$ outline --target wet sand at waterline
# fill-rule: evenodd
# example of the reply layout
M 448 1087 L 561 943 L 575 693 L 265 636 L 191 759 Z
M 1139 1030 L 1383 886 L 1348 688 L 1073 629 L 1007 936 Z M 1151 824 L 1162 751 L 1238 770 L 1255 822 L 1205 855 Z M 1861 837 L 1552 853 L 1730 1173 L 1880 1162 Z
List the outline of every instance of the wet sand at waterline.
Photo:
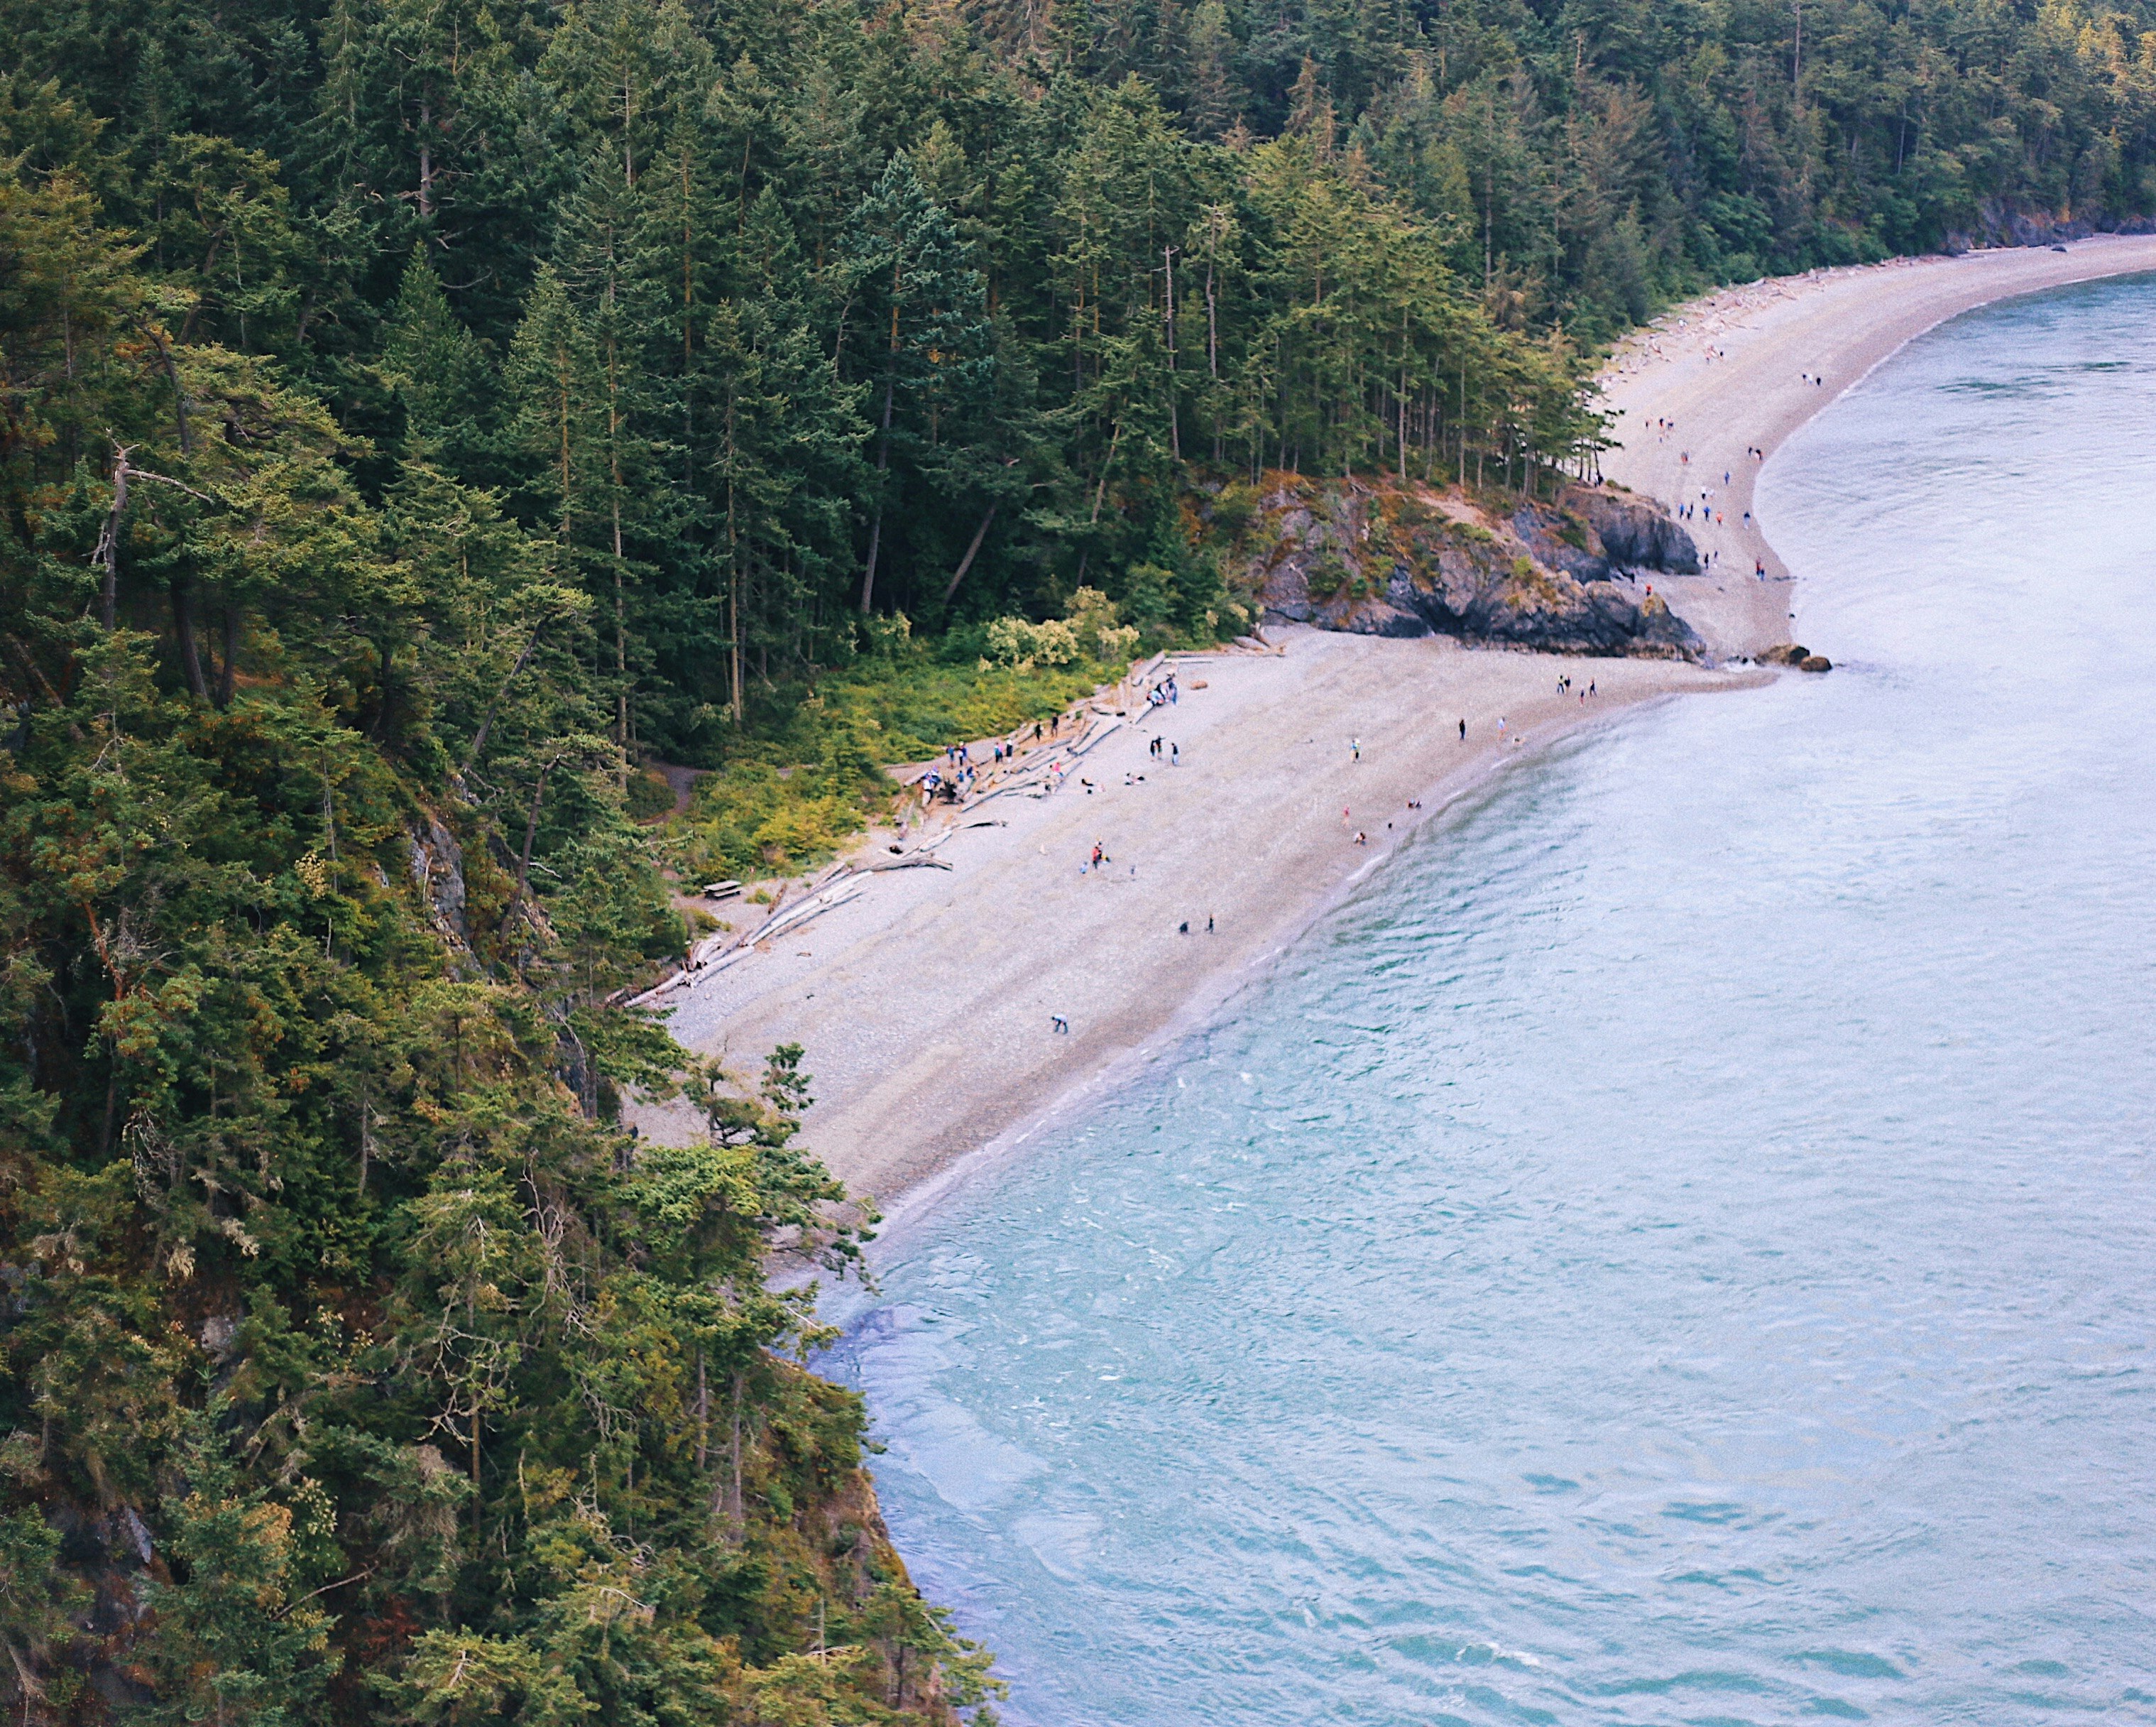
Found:
M 878 1502 L 916 1582 L 998 1653 L 1013 1727 L 1681 1722 L 2064 1723 L 2149 1719 L 2156 1211 L 2145 1204 L 2156 1104 L 2156 931 L 2139 888 L 2156 871 L 2156 631 L 2145 553 L 2156 537 L 2156 275 L 2013 299 L 1925 336 L 1788 440 L 1760 484 L 1771 533 L 1803 580 L 1800 626 L 1838 665 L 1719 700 L 1653 702 L 1524 762 L 1375 874 L 1199 1031 L 1010 1157 L 981 1160 L 877 1246 L 878 1292 L 828 1301 L 843 1336 L 819 1367 L 860 1392 L 875 1419 Z
M 1620 444 L 1603 457 L 1604 477 L 1671 507 L 1691 502 L 1702 512 L 1684 524 L 1702 551 L 1719 553 L 1719 563 L 1699 577 L 1657 579 L 1657 587 L 1718 655 L 1748 654 L 1792 638 L 1791 579 L 1755 519 L 1747 525 L 1758 468 L 1789 435 L 1912 338 L 1948 318 L 1997 300 L 2099 278 L 2156 270 L 2156 235 L 2090 237 L 2057 252 L 2041 246 L 1917 259 L 1758 281 L 1723 290 L 1673 311 L 1620 343 L 1601 376 L 1604 406 L 1618 413 L 1610 431 Z M 1833 655 L 1832 643 L 1808 644 Z
M 888 1209 L 972 1153 L 1020 1144 L 1045 1118 L 1079 1103 L 1218 1007 L 1420 823 L 1518 757 L 1630 705 L 1669 695 L 1737 688 L 1766 674 L 1644 660 L 1582 659 L 1288 630 L 1270 632 L 1282 654 L 1194 656 L 1181 662 L 1181 703 L 1161 711 L 1132 704 L 1127 722 L 1074 764 L 1062 789 L 1043 799 L 1002 797 L 938 848 L 951 870 L 909 870 L 869 877 L 859 896 L 660 1004 L 685 1046 L 751 1068 L 777 1043 L 799 1041 L 815 1087 L 807 1140 L 846 1185 Z M 1609 477 L 1672 505 L 1706 485 L 1726 521 L 1687 524 L 1726 568 L 1655 583 L 1719 656 L 1748 655 L 1799 634 L 1787 573 L 1758 532 L 1741 527 L 1758 464 L 1743 460 L 1748 446 L 1768 451 L 1908 339 L 1964 309 L 2050 285 L 2156 268 L 2156 236 L 1840 270 L 1730 290 L 1673 313 L 1619 350 L 1604 380 L 1622 445 L 1604 457 Z M 634 1111 L 647 1132 L 668 1138 L 690 1130 L 679 1108 Z M 1180 767 L 1150 755 L 1155 736 L 1180 746 Z M 1098 840 L 1110 861 L 1080 873 Z
M 960 1157 L 1028 1128 L 1213 1009 L 1418 825 L 1507 761 L 1630 703 L 1676 692 L 1728 688 L 1759 676 L 1656 660 L 1588 660 L 1468 648 L 1446 640 L 1385 640 L 1291 627 L 1267 632 L 1284 652 L 1183 658 L 1175 707 L 1131 706 L 1126 722 L 1075 762 L 1061 789 L 1044 798 L 999 797 L 979 812 L 1007 825 L 963 829 L 937 848 L 951 870 L 913 869 L 869 877 L 860 895 L 690 990 L 660 998 L 681 1042 L 749 1068 L 779 1041 L 803 1043 L 817 1102 L 808 1119 L 808 1142 L 843 1181 L 886 1206 Z M 681 1132 L 682 1117 L 643 1112 L 648 1132 Z M 1107 861 L 1085 870 L 1097 840 Z

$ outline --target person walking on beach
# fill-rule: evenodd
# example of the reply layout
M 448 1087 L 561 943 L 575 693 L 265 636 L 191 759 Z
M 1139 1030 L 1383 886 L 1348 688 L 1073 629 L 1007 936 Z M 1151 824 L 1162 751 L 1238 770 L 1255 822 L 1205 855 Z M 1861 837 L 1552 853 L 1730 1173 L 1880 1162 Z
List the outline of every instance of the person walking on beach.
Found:
M 1170 743 L 1170 767 L 1179 767 L 1179 744 Z
M 1464 744 L 1467 733 L 1467 724 L 1463 716 L 1458 722 L 1459 739 Z
M 1353 761 L 1359 762 L 1359 738 L 1356 737 L 1350 739 L 1351 758 Z

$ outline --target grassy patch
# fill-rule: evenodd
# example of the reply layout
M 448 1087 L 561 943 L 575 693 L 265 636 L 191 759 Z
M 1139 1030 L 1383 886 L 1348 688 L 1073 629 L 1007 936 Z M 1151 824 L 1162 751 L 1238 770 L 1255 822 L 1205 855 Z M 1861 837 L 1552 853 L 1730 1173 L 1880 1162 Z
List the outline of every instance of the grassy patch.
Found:
M 791 874 L 823 862 L 890 808 L 896 790 L 884 766 L 928 758 L 950 743 L 997 736 L 1060 712 L 1100 685 L 1122 676 L 1126 664 L 1086 658 L 1062 666 L 1011 667 L 953 661 L 946 647 L 902 640 L 815 682 L 776 691 L 752 712 L 746 732 L 731 743 L 721 766 L 699 779 L 687 810 L 665 825 L 666 850 L 685 882 Z

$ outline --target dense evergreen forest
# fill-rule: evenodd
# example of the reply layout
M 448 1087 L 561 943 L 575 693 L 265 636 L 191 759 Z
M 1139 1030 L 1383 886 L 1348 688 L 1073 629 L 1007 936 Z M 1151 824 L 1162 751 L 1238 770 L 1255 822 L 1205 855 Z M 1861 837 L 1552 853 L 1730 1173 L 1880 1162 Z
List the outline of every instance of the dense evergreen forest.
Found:
M 805 1298 L 765 1288 L 773 1246 L 842 1272 L 859 1240 L 796 1129 L 811 1083 L 789 1048 L 751 1074 L 696 1066 L 619 999 L 685 940 L 662 865 L 790 865 L 873 806 L 879 764 L 1053 705 L 1137 647 L 1246 627 L 1223 553 L 1266 472 L 1379 473 L 1514 489 L 1589 458 L 1600 428 L 1581 384 L 1595 345 L 1661 303 L 1712 282 L 2067 227 L 2118 225 L 2156 208 L 2156 6 L 1997 0 L 0 0 L 0 686 L 9 704 L 0 771 L 0 1704 L 20 1722 L 817 1723 L 932 1720 L 982 1704 L 984 1665 L 909 1588 L 866 1493 L 859 1405 L 797 1365 L 817 1334 Z M 617 1121 L 629 1091 L 687 1092 L 710 1132 L 685 1149 L 636 1140 Z M 653 758 L 715 769 L 704 828 L 658 840 Z M 1068 619 L 1060 664 L 995 664 L 1016 620 Z

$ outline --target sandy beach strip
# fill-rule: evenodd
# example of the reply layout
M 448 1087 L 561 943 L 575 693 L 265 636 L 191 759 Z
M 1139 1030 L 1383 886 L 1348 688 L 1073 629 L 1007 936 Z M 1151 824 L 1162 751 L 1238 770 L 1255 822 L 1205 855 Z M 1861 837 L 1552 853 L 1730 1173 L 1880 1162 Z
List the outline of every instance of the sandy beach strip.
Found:
M 979 1155 L 992 1160 L 1198 1025 L 1446 804 L 1563 734 L 1653 698 L 1739 687 L 1767 674 L 1655 661 L 1573 658 L 1288 629 L 1270 632 L 1284 653 L 1191 657 L 1180 662 L 1181 702 L 1160 711 L 1134 703 L 1050 796 L 996 798 L 938 846 L 951 869 L 896 871 L 669 1000 L 680 1041 L 751 1070 L 778 1042 L 801 1042 L 816 1096 L 805 1139 L 847 1185 L 889 1210 Z M 1792 637 L 1790 583 L 1757 526 L 1744 529 L 1757 460 L 1909 338 L 1974 305 L 2077 280 L 2156 268 L 2156 237 L 2080 241 L 2065 254 L 2036 249 L 1897 263 L 1729 289 L 1671 314 L 1618 351 L 1603 379 L 1621 445 L 1604 458 L 1610 478 L 1672 505 L 1704 488 L 1724 522 L 1692 526 L 1722 567 L 1656 583 L 1720 657 L 1749 654 Z M 678 1107 L 634 1111 L 647 1133 L 673 1139 L 694 1130 Z M 1098 841 L 1109 861 L 1081 872 Z
M 1748 654 L 1793 638 L 1789 573 L 1753 517 L 1754 480 L 1765 459 L 1796 429 L 1912 338 L 1961 313 L 1992 301 L 2085 280 L 2156 270 L 2156 235 L 2091 237 L 2060 249 L 2028 248 L 1914 259 L 1731 287 L 1675 310 L 1623 342 L 1600 376 L 1604 406 L 1617 412 L 1612 434 L 1621 442 L 1602 460 L 1605 477 L 1672 507 L 1690 502 L 1699 513 L 1684 525 L 1717 562 L 1700 577 L 1658 578 L 1657 586 L 1719 655 Z
M 778 1042 L 800 1041 L 815 1085 L 807 1140 L 844 1182 L 886 1206 L 957 1159 L 1018 1133 L 1202 1019 L 1450 799 L 1564 732 L 1651 697 L 1733 686 L 1747 676 L 1666 661 L 1578 659 L 1466 647 L 1442 638 L 1392 641 L 1291 627 L 1268 632 L 1285 652 L 1183 659 L 1177 705 L 1148 711 L 1142 702 L 1081 759 L 1052 795 L 994 799 L 937 848 L 951 870 L 912 869 L 872 877 L 864 892 L 672 1000 L 674 1035 L 691 1048 L 751 1067 Z M 678 1113 L 640 1112 L 645 1130 L 668 1138 L 689 1129 Z

